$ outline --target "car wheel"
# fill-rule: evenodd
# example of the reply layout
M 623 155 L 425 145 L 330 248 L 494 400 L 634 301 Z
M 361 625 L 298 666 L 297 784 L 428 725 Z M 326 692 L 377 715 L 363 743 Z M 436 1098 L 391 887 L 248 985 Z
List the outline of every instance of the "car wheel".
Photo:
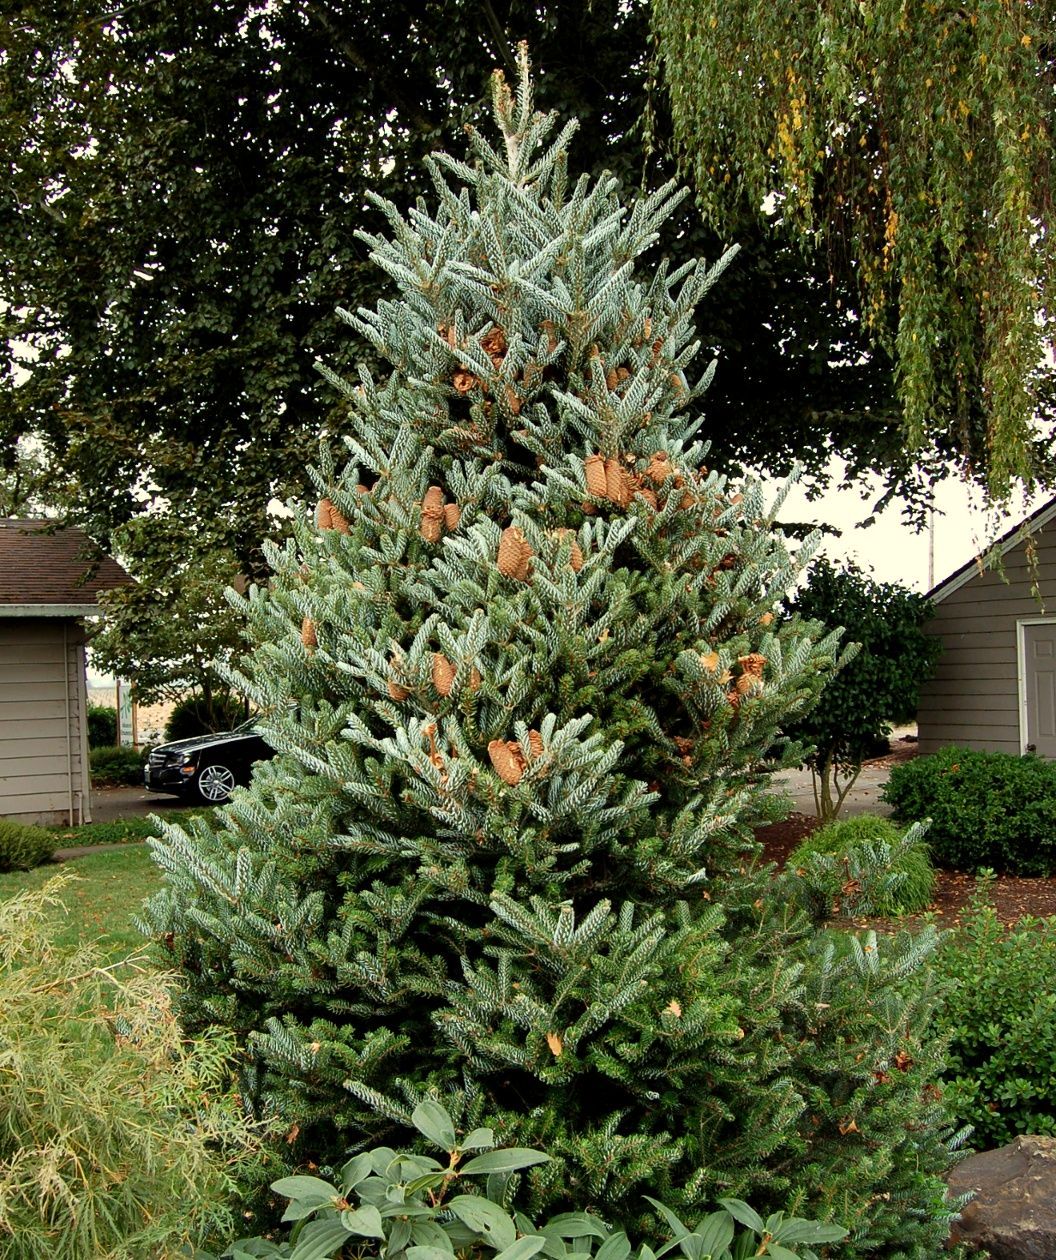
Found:
M 198 796 L 205 802 L 211 804 L 223 804 L 228 800 L 236 784 L 234 772 L 228 767 L 220 763 L 211 763 L 200 769 L 195 785 Z

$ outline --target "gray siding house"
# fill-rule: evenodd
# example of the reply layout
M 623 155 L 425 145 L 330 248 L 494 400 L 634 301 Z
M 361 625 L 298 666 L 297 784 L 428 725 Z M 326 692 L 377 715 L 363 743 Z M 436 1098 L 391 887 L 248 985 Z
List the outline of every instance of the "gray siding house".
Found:
M 919 748 L 925 754 L 949 744 L 1020 754 L 1032 750 L 1045 757 L 1056 758 L 1056 498 L 1001 538 L 996 545 L 1001 557 L 1001 565 L 984 568 L 973 560 L 928 593 L 936 608 L 925 632 L 941 639 L 944 647 L 933 678 L 921 688 L 918 710 Z
M 98 611 L 97 593 L 131 581 L 123 569 L 108 557 L 99 557 L 82 531 L 67 528 L 48 533 L 52 523 L 44 521 L 0 519 L 0 817 L 35 823 L 58 824 L 91 820 L 90 777 L 88 760 L 84 617 Z

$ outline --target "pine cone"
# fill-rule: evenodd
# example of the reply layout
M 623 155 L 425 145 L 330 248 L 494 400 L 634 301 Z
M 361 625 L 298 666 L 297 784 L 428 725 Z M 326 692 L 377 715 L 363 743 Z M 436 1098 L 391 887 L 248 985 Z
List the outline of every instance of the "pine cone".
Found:
M 719 656 L 717 652 L 713 651 L 708 653 L 700 655 L 700 662 L 704 669 L 711 673 L 717 672 L 719 667 Z
M 651 457 L 650 462 L 645 471 L 645 475 L 658 485 L 663 484 L 672 471 L 672 467 L 669 455 L 663 451 L 658 451 Z
M 389 680 L 387 684 L 388 693 L 394 701 L 401 702 L 407 699 L 410 694 L 409 690 L 393 681 Z
M 439 486 L 434 485 L 429 487 L 422 501 L 422 513 L 420 529 L 420 534 L 425 541 L 435 543 L 439 541 L 442 531 L 445 518 L 445 507 L 443 491 Z
M 559 339 L 556 334 L 555 326 L 551 320 L 547 319 L 542 321 L 540 328 L 543 333 L 547 336 L 549 353 L 553 354 L 559 343 Z
M 752 653 L 737 658 L 741 666 L 743 674 L 756 677 L 761 679 L 763 675 L 763 670 L 768 658 L 760 653 Z
M 333 509 L 332 501 L 328 497 L 320 498 L 317 506 L 316 517 L 317 528 L 325 530 L 331 528 L 331 513 Z
M 310 652 L 318 646 L 318 642 L 315 625 L 311 618 L 305 616 L 302 621 L 301 634 L 301 642 Z
M 636 492 L 654 511 L 658 509 L 658 499 L 655 491 L 648 487 L 639 487 Z
M 495 771 L 503 781 L 513 787 L 522 779 L 526 763 L 520 744 L 516 741 L 493 740 L 488 745 L 487 751 Z
M 481 339 L 481 348 L 488 354 L 492 356 L 504 356 L 508 348 L 507 340 L 503 329 L 496 325 Z
M 522 410 L 523 402 L 516 390 L 510 386 L 506 386 L 505 391 L 505 398 L 507 406 L 512 415 L 518 416 Z
M 440 695 L 445 697 L 449 695 L 455 678 L 456 672 L 455 666 L 441 653 L 434 653 L 432 659 L 432 680 L 435 688 Z
M 569 528 L 558 528 L 554 532 L 559 539 L 564 539 L 570 535 L 572 539 L 570 557 L 570 566 L 574 572 L 579 572 L 583 566 L 584 560 L 582 552 L 573 530 Z
M 530 545 L 520 529 L 515 526 L 510 526 L 501 532 L 497 562 L 499 571 L 505 576 L 522 581 L 528 581 L 530 560 L 533 554 Z
M 607 482 L 604 458 L 599 454 L 591 454 L 584 459 L 584 467 L 587 490 L 590 495 L 601 498 L 606 497 L 607 491 Z
M 451 503 L 444 506 L 444 523 L 448 532 L 453 532 L 458 526 L 460 521 L 461 511 L 460 506 L 456 503 Z
M 615 389 L 620 379 L 618 375 L 617 370 L 614 368 L 609 370 L 606 376 L 606 383 L 607 389 L 611 392 Z
M 544 747 L 541 734 L 538 730 L 533 729 L 528 731 L 528 742 L 530 752 L 533 758 L 538 758 L 543 755 Z
M 774 620 L 774 614 L 768 611 L 764 613 L 759 617 L 758 622 L 761 626 L 768 627 Z
M 617 458 L 608 458 L 604 464 L 606 483 L 606 495 L 609 499 L 620 507 L 625 508 L 630 504 L 633 496 L 633 488 L 628 470 Z
M 437 329 L 440 336 L 445 339 L 451 348 L 455 348 L 456 340 L 454 325 L 442 324 L 438 324 Z
M 452 380 L 453 385 L 455 389 L 459 394 L 464 395 L 468 393 L 479 383 L 477 377 L 472 373 L 466 369 L 460 369 L 454 373 Z
M 431 517 L 423 515 L 420 528 L 420 535 L 426 542 L 434 544 L 440 541 L 442 530 L 442 525 L 443 517 Z

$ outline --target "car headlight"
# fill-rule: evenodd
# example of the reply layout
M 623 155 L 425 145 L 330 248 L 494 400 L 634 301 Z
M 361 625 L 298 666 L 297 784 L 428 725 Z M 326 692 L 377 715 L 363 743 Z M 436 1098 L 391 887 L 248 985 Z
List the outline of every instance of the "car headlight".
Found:
M 177 759 L 177 764 L 183 766 L 196 764 L 198 753 L 194 752 L 186 753 L 180 754 Z

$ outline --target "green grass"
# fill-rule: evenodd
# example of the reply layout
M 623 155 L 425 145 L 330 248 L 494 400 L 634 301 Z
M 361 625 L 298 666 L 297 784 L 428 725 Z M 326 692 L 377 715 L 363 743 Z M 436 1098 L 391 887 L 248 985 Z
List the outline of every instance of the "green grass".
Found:
M 143 900 L 161 885 L 161 875 L 145 848 L 114 850 L 77 859 L 70 866 L 79 878 L 63 892 L 67 913 L 54 939 L 56 945 L 75 947 L 83 941 L 96 944 L 109 960 L 116 960 L 145 945 L 145 940 L 131 922 L 132 915 L 138 912 Z M 30 871 L 0 875 L 0 901 L 24 889 L 38 889 L 56 874 L 56 865 L 46 865 Z
M 49 829 L 56 835 L 56 848 L 67 848 L 103 844 L 139 843 L 160 833 L 150 817 L 142 816 L 113 821 L 87 824 L 77 827 L 61 826 Z M 167 821 L 186 821 L 197 814 L 208 812 L 208 807 L 160 810 L 157 815 Z

